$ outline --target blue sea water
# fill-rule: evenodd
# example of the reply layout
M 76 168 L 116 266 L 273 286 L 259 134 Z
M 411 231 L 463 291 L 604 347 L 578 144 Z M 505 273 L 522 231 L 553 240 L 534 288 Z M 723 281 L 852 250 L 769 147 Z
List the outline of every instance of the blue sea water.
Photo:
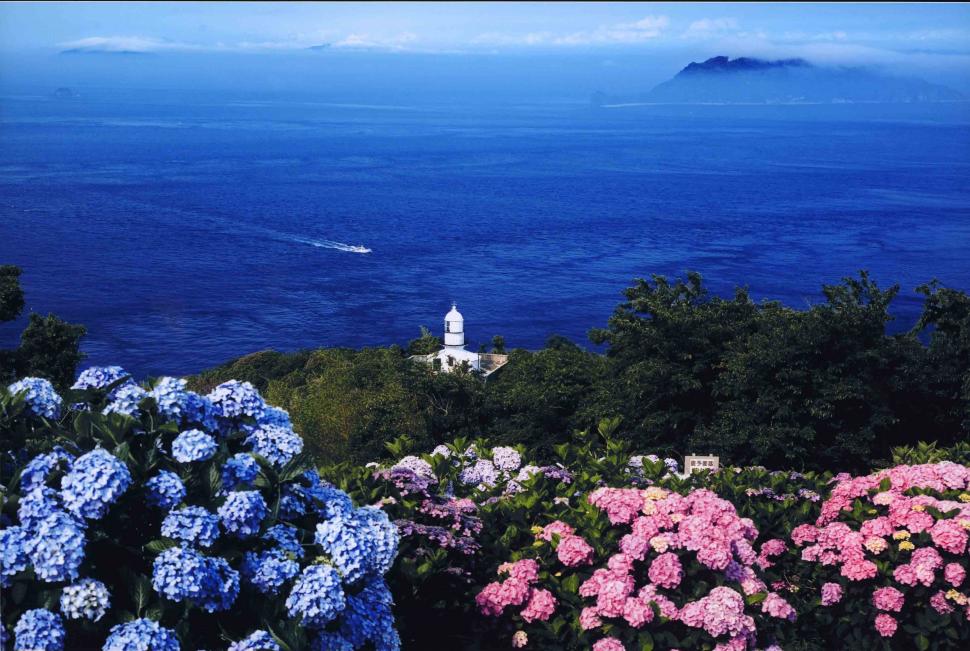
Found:
M 0 262 L 21 265 L 29 308 L 87 325 L 86 364 L 119 363 L 138 375 L 191 373 L 257 349 L 404 344 L 425 324 L 437 332 L 452 300 L 459 302 L 472 348 L 501 333 L 510 346 L 537 348 L 554 332 L 586 344 L 587 329 L 604 325 L 632 278 L 699 270 L 715 293 L 730 294 L 736 284 L 748 285 L 753 296 L 803 306 L 822 300 L 821 286 L 866 268 L 882 285 L 902 284 L 895 328 L 912 326 L 921 305 L 914 287 L 935 277 L 948 285 L 970 290 L 970 123 L 964 111 L 943 121 L 905 113 L 882 119 L 854 119 L 852 109 L 717 107 L 661 111 L 645 107 L 593 109 L 584 102 L 477 105 L 365 105 L 315 102 L 297 98 L 239 98 L 202 95 L 104 95 L 68 100 L 26 96 L 0 97 Z M 14 346 L 23 320 L 0 327 L 0 345 Z

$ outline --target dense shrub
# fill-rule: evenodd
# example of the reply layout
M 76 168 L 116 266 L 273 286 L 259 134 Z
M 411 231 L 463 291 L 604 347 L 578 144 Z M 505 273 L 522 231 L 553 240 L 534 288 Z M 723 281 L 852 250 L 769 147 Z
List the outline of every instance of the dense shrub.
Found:
M 284 411 L 267 405 L 250 383 L 222 382 L 205 397 L 186 390 L 184 381 L 165 377 L 145 386 L 136 385 L 118 366 L 85 370 L 70 391 L 59 396 L 48 381 L 29 377 L 0 392 L 0 430 L 5 441 L 21 441 L 28 450 L 3 459 L 2 556 L 3 636 L 12 634 L 14 651 L 76 649 L 175 651 L 180 648 L 291 650 L 304 649 L 400 648 L 391 608 L 393 600 L 383 577 L 394 561 L 399 535 L 382 510 L 355 506 L 346 494 L 321 480 L 308 461 Z

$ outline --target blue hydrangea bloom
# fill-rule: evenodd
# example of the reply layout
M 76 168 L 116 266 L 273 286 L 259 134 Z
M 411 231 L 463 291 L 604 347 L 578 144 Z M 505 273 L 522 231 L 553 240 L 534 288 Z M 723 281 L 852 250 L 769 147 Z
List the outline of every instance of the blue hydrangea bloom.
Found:
M 209 570 L 209 577 L 208 581 L 209 589 L 203 596 L 199 603 L 200 607 L 210 612 L 225 611 L 230 609 L 238 596 L 240 588 L 240 577 L 238 572 L 232 568 L 224 558 L 218 557 L 208 558 Z
M 299 564 L 286 556 L 284 552 L 278 549 L 258 553 L 247 552 L 244 556 L 241 572 L 244 578 L 263 594 L 276 595 L 283 584 L 298 574 L 300 570 Z
M 207 557 L 192 548 L 184 547 L 174 547 L 166 550 L 157 557 L 153 563 L 152 586 L 159 594 L 173 601 L 187 601 L 205 609 L 209 612 L 227 610 L 238 596 L 239 586 L 239 574 L 229 567 L 225 560 L 219 557 Z
M 170 509 L 182 501 L 186 494 L 186 489 L 177 474 L 169 471 L 161 471 L 160 473 L 146 482 L 146 501 L 151 505 L 166 510 Z
M 216 429 L 215 411 L 210 401 L 206 398 L 186 389 L 187 384 L 186 380 L 172 377 L 162 377 L 153 387 L 149 393 L 155 400 L 158 406 L 159 412 L 168 418 L 181 424 L 187 424 L 194 423 L 202 426 L 208 430 Z
M 335 569 L 327 565 L 316 564 L 306 567 L 292 589 L 286 601 L 287 610 L 290 616 L 301 618 L 304 627 L 321 628 L 334 619 L 345 608 L 345 597 L 341 585 L 340 578 Z
M 116 413 L 134 417 L 138 415 L 139 411 L 139 405 L 149 394 L 135 383 L 122 385 L 114 393 L 112 401 L 104 408 L 102 414 L 109 414 Z
M 280 647 L 268 632 L 261 630 L 257 630 L 246 638 L 230 645 L 227 651 L 280 651 Z
M 263 425 L 252 431 L 245 441 L 245 444 L 251 446 L 253 452 L 267 459 L 276 466 L 283 466 L 303 450 L 303 439 L 290 429 L 272 425 Z
M 7 386 L 11 394 L 24 393 L 24 398 L 31 411 L 38 416 L 53 419 L 59 416 L 62 402 L 62 398 L 58 395 L 49 381 L 45 379 L 33 377 L 28 377 Z
M 327 519 L 352 513 L 354 509 L 353 502 L 347 494 L 329 483 L 321 480 L 315 471 L 307 471 L 301 478 L 310 486 L 304 486 L 297 482 L 293 482 L 285 485 L 282 492 L 280 511 L 283 519 L 292 519 L 313 512 Z
M 44 486 L 40 486 L 23 496 L 18 507 L 18 518 L 23 526 L 30 528 L 54 513 L 64 511 L 56 490 Z
M 72 516 L 65 512 L 56 512 L 31 526 L 25 548 L 37 578 L 47 582 L 59 582 L 77 579 L 78 569 L 84 557 L 85 536 L 83 527 Z
M 218 449 L 218 445 L 213 437 L 200 430 L 192 429 L 180 433 L 174 440 L 172 444 L 172 453 L 174 458 L 181 463 L 188 463 L 206 460 L 214 456 Z
M 14 651 L 60 651 L 64 649 L 66 633 L 60 616 L 46 609 L 32 609 L 24 612 L 15 626 L 14 630 L 15 642 Z
M 288 429 L 293 429 L 290 417 L 287 411 L 276 407 L 266 406 L 262 415 L 258 419 L 258 424 L 262 426 L 276 426 Z
M 247 537 L 258 533 L 260 525 L 268 512 L 265 501 L 259 491 L 234 491 L 229 493 L 223 505 L 218 509 L 218 513 L 227 532 L 240 537 Z
M 63 462 L 63 467 L 70 471 L 74 456 L 57 445 L 51 452 L 38 455 L 28 462 L 21 472 L 20 482 L 21 492 L 26 493 L 43 484 L 50 473 Z
M 400 647 L 400 639 L 395 627 L 392 610 L 393 598 L 383 578 L 374 579 L 357 595 L 347 597 L 347 606 L 341 619 L 340 634 L 356 648 L 361 646 L 370 641 L 378 651 L 397 651 Z
M 347 640 L 337 633 L 322 631 L 311 641 L 310 651 L 354 651 L 354 646 Z
M 366 506 L 357 510 L 355 514 L 358 519 L 367 523 L 371 531 L 371 538 L 373 546 L 373 554 L 371 558 L 372 572 L 382 575 L 387 573 L 392 567 L 397 554 L 400 538 L 397 527 L 390 520 L 384 511 L 376 507 Z
M 26 528 L 19 526 L 12 526 L 0 530 L 0 587 L 6 587 L 10 585 L 10 578 L 16 574 L 27 569 L 29 565 L 29 558 L 27 552 L 27 543 L 30 534 Z
M 127 489 L 131 483 L 131 475 L 126 465 L 104 449 L 98 448 L 83 455 L 76 460 L 71 471 L 64 476 L 61 483 L 61 496 L 67 509 L 82 517 L 90 519 L 101 519 L 107 510 Z
M 112 627 L 102 651 L 180 651 L 179 643 L 174 631 L 160 626 L 157 622 L 147 619 L 138 619 L 130 622 Z
M 219 523 L 219 517 L 200 506 L 189 506 L 176 510 L 170 511 L 161 524 L 161 532 L 163 536 L 203 547 L 211 547 L 220 534 Z
M 371 539 L 372 529 L 367 523 L 353 516 L 348 517 L 337 517 L 316 525 L 315 541 L 324 551 L 347 583 L 355 583 L 370 572 L 374 548 Z
M 109 398 L 113 398 L 121 387 L 134 384 L 129 375 L 121 366 L 109 366 L 99 367 L 95 366 L 84 370 L 78 377 L 75 383 L 71 388 L 75 390 L 96 389 L 102 389 L 126 377 L 129 377 L 127 381 L 117 387 L 109 394 Z
M 96 622 L 101 619 L 110 607 L 110 594 L 107 588 L 102 582 L 88 578 L 63 588 L 60 600 L 61 611 L 68 619 L 85 619 Z
M 278 524 L 268 529 L 262 538 L 265 540 L 276 542 L 279 548 L 285 552 L 293 555 L 297 558 L 302 558 L 305 553 L 300 543 L 299 534 L 296 528 L 288 525 Z
M 224 419 L 231 420 L 246 417 L 258 420 L 264 416 L 267 405 L 256 389 L 248 382 L 240 382 L 233 379 L 217 386 L 207 397 L 213 406 L 216 415 Z
M 238 453 L 227 460 L 223 467 L 221 475 L 222 487 L 223 492 L 228 492 L 240 487 L 250 487 L 252 482 L 256 479 L 259 471 L 259 466 L 255 459 L 248 453 Z

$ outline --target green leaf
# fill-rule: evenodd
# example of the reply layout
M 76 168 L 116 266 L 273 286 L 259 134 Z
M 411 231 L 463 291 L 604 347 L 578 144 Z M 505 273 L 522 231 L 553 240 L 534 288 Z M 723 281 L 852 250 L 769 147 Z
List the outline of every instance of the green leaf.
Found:
M 157 539 L 145 544 L 143 548 L 147 551 L 154 554 L 158 554 L 170 548 L 178 545 L 177 541 L 167 538 L 163 538 L 161 539 Z

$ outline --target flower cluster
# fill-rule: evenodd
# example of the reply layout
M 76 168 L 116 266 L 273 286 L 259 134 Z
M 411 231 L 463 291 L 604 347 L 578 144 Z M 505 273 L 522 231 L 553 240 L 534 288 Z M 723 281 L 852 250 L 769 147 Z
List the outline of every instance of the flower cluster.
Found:
M 483 614 L 494 616 L 501 615 L 507 606 L 523 606 L 522 610 L 518 613 L 525 622 L 546 621 L 551 617 L 558 603 L 551 591 L 533 586 L 538 582 L 539 565 L 535 560 L 526 559 L 504 564 L 499 567 L 499 575 L 506 574 L 504 581 L 489 583 L 476 597 L 476 603 Z
M 929 614 L 950 618 L 954 626 L 962 619 L 970 622 L 970 597 L 960 590 L 966 574 L 968 541 L 970 537 L 970 505 L 958 498 L 970 485 L 970 468 L 950 462 L 896 467 L 864 476 L 838 475 L 816 522 L 797 526 L 792 530 L 791 539 L 799 549 L 800 558 L 808 563 L 813 575 L 827 581 L 821 591 L 822 606 L 843 608 L 851 601 L 842 594 L 850 594 L 873 605 L 864 616 L 872 630 L 881 638 L 896 636 L 900 623 L 919 624 Z M 845 609 L 858 617 L 858 610 Z
M 218 449 L 215 439 L 201 430 L 193 429 L 180 433 L 172 443 L 172 454 L 176 461 L 187 463 L 203 461 L 212 457 Z
M 750 520 L 739 517 L 733 505 L 706 489 L 696 489 L 685 496 L 654 486 L 644 489 L 602 487 L 591 492 L 586 500 L 604 515 L 610 526 L 622 527 L 613 554 L 604 558 L 597 558 L 594 548 L 571 524 L 558 520 L 536 529 L 537 553 L 545 559 L 543 567 L 551 574 L 586 578 L 578 583 L 578 595 L 588 601 L 582 609 L 573 613 L 580 629 L 594 638 L 594 648 L 625 649 L 624 639 L 635 640 L 637 630 L 655 623 L 657 611 L 665 620 L 703 631 L 724 648 L 744 649 L 756 641 L 759 616 L 790 621 L 796 616 L 793 606 L 779 594 L 769 591 L 758 573 L 759 556 L 752 545 L 759 533 Z M 475 599 L 482 613 L 498 616 L 508 605 L 520 605 L 525 586 L 535 589 L 527 579 L 539 575 L 537 561 L 519 561 L 516 565 L 528 563 L 529 573 L 514 571 L 504 582 L 489 584 Z M 698 594 L 687 576 L 718 577 L 715 587 Z M 783 552 L 784 542 L 769 542 L 762 550 L 764 561 Z M 744 597 L 761 593 L 761 609 L 753 609 Z M 564 591 L 566 579 L 550 585 Z M 594 564 L 593 574 L 586 574 L 585 565 Z M 547 542 L 555 556 L 542 552 Z M 527 624 L 531 621 L 523 611 L 520 615 Z
M 38 416 L 50 419 L 58 418 L 63 400 L 56 392 L 52 384 L 46 379 L 30 377 L 18 381 L 8 386 L 8 391 L 12 394 L 22 394 L 25 401 L 32 413 Z
M 41 454 L 11 457 L 23 467 L 13 469 L 19 479 L 5 495 L 5 512 L 0 518 L 0 584 L 4 589 L 4 620 L 13 624 L 14 650 L 97 648 L 107 651 L 179 651 L 178 637 L 192 640 L 193 648 L 225 649 L 222 634 L 234 636 L 233 651 L 276 650 L 287 648 L 397 650 L 400 644 L 391 609 L 393 599 L 383 577 L 395 562 L 400 534 L 385 513 L 376 507 L 356 507 L 346 493 L 325 482 L 298 457 L 304 445 L 284 411 L 268 406 L 250 384 L 227 382 L 205 397 L 187 390 L 186 381 L 167 377 L 145 386 L 136 385 L 118 366 L 85 370 L 74 385 L 87 402 L 67 406 L 86 415 L 48 426 L 35 417 L 57 415 L 63 401 L 43 382 L 22 381 L 11 386 L 31 409 L 18 412 L 38 438 L 29 444 Z M 177 610 L 184 612 L 178 633 L 159 624 Z M 7 599 L 7 589 L 29 598 Z M 253 622 L 266 622 L 265 629 L 253 630 Z M 0 647 L 8 632 L 0 626 Z M 130 620 L 134 612 L 148 618 Z M 49 609 L 29 608 L 39 602 Z

